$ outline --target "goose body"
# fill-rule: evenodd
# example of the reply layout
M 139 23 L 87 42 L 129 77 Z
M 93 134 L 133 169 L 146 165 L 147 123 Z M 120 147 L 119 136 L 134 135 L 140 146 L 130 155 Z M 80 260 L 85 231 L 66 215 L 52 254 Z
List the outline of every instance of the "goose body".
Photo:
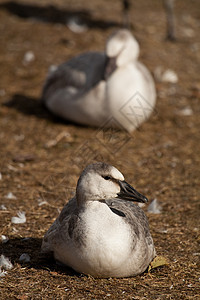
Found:
M 150 73 L 146 67 L 138 61 L 139 50 L 139 46 L 136 40 L 128 30 L 121 29 L 109 37 L 106 45 L 105 52 L 88 52 L 80 55 L 59 66 L 52 72 L 47 77 L 42 94 L 42 101 L 51 112 L 67 120 L 81 124 L 100 127 L 112 117 L 116 122 L 113 122 L 112 126 L 121 128 L 131 132 L 150 116 L 155 106 L 156 96 L 155 88 L 153 79 Z M 128 110 L 131 105 L 131 111 Z
M 55 259 L 81 273 L 89 274 L 95 277 L 126 277 L 136 275 L 144 272 L 155 255 L 155 251 L 152 238 L 149 231 L 148 221 L 142 209 L 133 203 L 133 201 L 146 202 L 148 199 L 140 194 L 124 181 L 123 175 L 115 168 L 104 163 L 97 163 L 88 166 L 82 173 L 78 181 L 76 192 L 76 196 L 66 204 L 58 217 L 46 233 L 43 240 L 42 247 L 42 252 L 53 252 Z

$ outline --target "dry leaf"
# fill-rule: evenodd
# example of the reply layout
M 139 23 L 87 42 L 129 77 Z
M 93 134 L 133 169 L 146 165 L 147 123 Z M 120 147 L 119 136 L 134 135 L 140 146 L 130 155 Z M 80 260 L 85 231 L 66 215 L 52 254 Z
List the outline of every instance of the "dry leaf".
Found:
M 160 266 L 163 266 L 168 264 L 168 261 L 165 257 L 161 256 L 156 256 L 150 264 L 148 268 L 148 272 L 152 271 L 150 270 L 156 268 Z

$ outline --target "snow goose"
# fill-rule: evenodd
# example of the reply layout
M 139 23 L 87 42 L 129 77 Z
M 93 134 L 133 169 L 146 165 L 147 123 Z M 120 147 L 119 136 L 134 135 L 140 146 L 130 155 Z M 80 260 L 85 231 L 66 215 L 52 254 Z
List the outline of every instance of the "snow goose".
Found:
M 87 166 L 78 180 L 75 197 L 70 200 L 64 207 L 59 216 L 51 226 L 45 235 L 42 244 L 42 252 L 46 253 L 53 252 L 55 259 L 63 264 L 72 268 L 78 272 L 104 278 L 111 277 L 127 277 L 143 273 L 156 254 L 147 219 L 142 209 L 132 202 L 148 202 L 147 198 L 139 193 L 125 181 L 122 173 L 112 166 L 105 163 L 98 162 Z
M 131 132 L 149 117 L 153 110 L 155 105 L 156 97 L 154 82 L 150 73 L 146 67 L 138 61 L 139 49 L 138 43 L 129 31 L 125 29 L 121 29 L 110 36 L 106 44 L 105 52 L 88 52 L 75 57 L 59 66 L 47 76 L 42 93 L 42 100 L 46 107 L 53 113 L 67 120 L 77 123 L 92 126 L 101 126 L 105 123 L 109 126 L 118 127 Z M 106 122 L 112 118 L 115 122 Z

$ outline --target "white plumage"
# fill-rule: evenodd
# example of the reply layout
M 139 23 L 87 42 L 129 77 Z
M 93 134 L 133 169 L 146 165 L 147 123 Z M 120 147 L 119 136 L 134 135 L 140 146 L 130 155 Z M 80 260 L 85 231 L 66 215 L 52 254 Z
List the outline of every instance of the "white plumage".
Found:
M 133 203 L 133 201 L 142 202 L 146 202 L 147 198 L 140 194 L 125 181 L 123 175 L 114 167 L 104 163 L 97 163 L 88 166 L 82 173 L 77 183 L 76 196 L 66 204 L 58 217 L 46 233 L 43 240 L 42 247 L 43 252 L 53 252 L 55 259 L 81 273 L 89 274 L 95 277 L 126 277 L 136 275 L 144 272 L 155 255 L 155 251 L 152 238 L 150 234 L 147 219 L 142 209 Z
M 131 132 L 149 117 L 154 108 L 156 100 L 156 93 L 153 79 L 150 73 L 146 67 L 138 61 L 139 49 L 138 43 L 128 30 L 121 29 L 110 36 L 106 44 L 105 52 L 88 52 L 80 55 L 59 66 L 52 72 L 48 76 L 43 89 L 42 98 L 43 102 L 50 111 L 64 119 L 81 124 L 100 127 L 111 118 L 115 121 L 112 126 L 119 127 Z M 111 122 L 107 122 L 108 126 L 111 126 Z

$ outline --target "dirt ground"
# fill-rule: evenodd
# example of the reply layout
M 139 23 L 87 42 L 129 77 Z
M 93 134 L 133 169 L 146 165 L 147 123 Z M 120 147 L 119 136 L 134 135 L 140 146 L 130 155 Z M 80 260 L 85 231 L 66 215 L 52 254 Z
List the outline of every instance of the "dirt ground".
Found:
M 140 60 L 148 66 L 152 73 L 160 66 L 165 70 L 169 68 L 175 71 L 179 79 L 177 83 L 156 82 L 158 96 L 156 108 L 151 118 L 130 136 L 126 133 L 84 127 L 62 122 L 48 113 L 38 102 L 49 65 L 58 64 L 81 52 L 92 50 L 103 50 L 106 38 L 115 29 L 121 26 L 121 3 L 113 0 L 77 1 L 62 0 L 6 1 L 0 0 L 0 61 L 1 69 L 0 94 L 0 233 L 10 239 L 7 243 L 1 243 L 1 252 L 10 259 L 14 266 L 0 281 L 0 299 L 200 299 L 200 234 L 199 176 L 200 170 L 200 117 L 200 83 L 199 79 L 200 59 L 200 8 L 198 0 L 176 1 L 176 29 L 178 40 L 174 43 L 165 40 L 166 28 L 162 0 L 132 1 L 131 11 L 132 31 L 140 43 L 141 49 Z M 98 160 L 108 162 L 119 168 L 125 176 L 127 181 L 152 201 L 156 197 L 162 207 L 161 214 L 150 214 L 145 207 L 157 253 L 167 258 L 170 264 L 132 278 L 114 279 L 99 279 L 77 274 L 73 270 L 61 268 L 51 259 L 40 254 L 41 241 L 44 234 L 68 199 L 73 195 L 77 180 L 83 167 L 89 163 Z M 88 30 L 80 34 L 72 32 L 66 25 L 66 20 L 72 15 L 81 16 L 88 25 Z M 11 217 L 17 216 L 18 210 L 26 213 L 26 222 L 22 224 L 11 224 Z M 19 258 L 22 253 L 29 253 L 31 261 L 27 263 L 20 262 Z M 31 50 L 35 55 L 32 61 L 27 62 L 24 55 Z

